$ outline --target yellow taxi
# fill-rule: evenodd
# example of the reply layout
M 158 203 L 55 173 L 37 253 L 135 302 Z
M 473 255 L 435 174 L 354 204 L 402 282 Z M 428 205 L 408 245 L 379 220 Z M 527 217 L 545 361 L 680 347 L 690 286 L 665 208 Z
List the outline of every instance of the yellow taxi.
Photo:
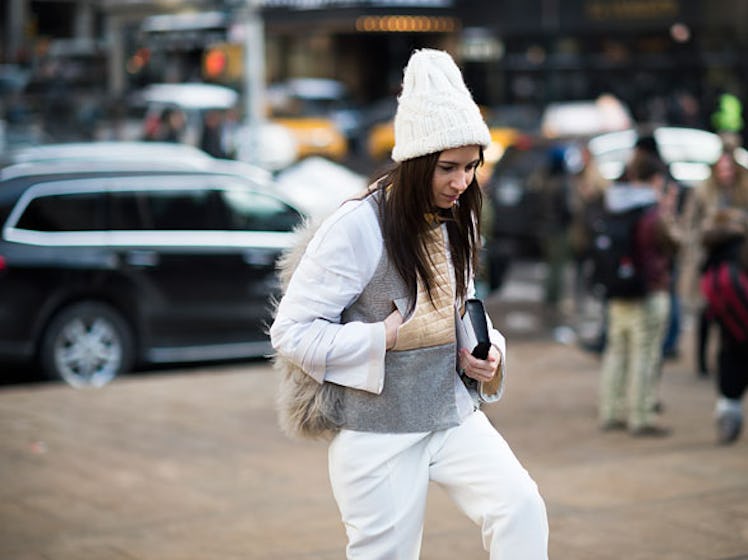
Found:
M 392 119 L 387 121 L 378 123 L 373 125 L 370 129 L 367 140 L 367 152 L 370 158 L 376 162 L 380 162 L 390 157 L 394 144 L 394 123 Z
M 346 112 L 347 93 L 343 84 L 335 80 L 319 78 L 295 78 L 284 82 L 270 85 L 266 93 L 272 121 L 286 127 L 293 135 L 297 142 L 299 159 L 311 156 L 319 156 L 340 162 L 347 156 L 349 147 L 344 127 Z
M 491 137 L 491 143 L 488 148 L 484 151 L 484 163 L 478 172 L 479 182 L 484 183 L 490 178 L 497 163 L 502 157 L 507 147 L 515 142 L 521 135 L 520 130 L 510 127 L 489 126 L 489 130 Z
M 320 117 L 272 117 L 272 122 L 282 125 L 289 130 L 297 142 L 298 158 L 302 159 L 309 156 L 320 156 L 337 161 L 343 160 L 348 152 L 348 141 L 332 120 Z

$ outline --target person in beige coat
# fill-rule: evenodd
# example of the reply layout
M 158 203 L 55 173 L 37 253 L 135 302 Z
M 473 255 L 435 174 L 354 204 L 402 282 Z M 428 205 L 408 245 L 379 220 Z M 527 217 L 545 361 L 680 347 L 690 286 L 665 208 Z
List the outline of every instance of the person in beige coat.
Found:
M 695 361 L 698 376 L 704 377 L 708 376 L 709 364 L 708 337 L 710 325 L 699 290 L 699 279 L 709 255 L 707 249 L 717 231 L 714 227 L 719 215 L 724 209 L 733 208 L 748 210 L 748 170 L 739 163 L 735 156 L 736 145 L 727 140 L 722 154 L 712 166 L 710 176 L 695 188 L 687 203 L 683 219 L 683 231 L 688 234 L 683 254 L 683 274 L 680 290 L 682 295 L 697 310 L 698 318 Z

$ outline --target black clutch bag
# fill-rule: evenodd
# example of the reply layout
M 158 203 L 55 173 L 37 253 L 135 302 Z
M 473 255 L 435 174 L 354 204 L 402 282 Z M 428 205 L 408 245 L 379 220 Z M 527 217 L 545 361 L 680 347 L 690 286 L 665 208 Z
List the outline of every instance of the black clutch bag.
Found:
M 463 348 L 467 348 L 474 357 L 485 360 L 488 356 L 491 344 L 489 334 L 484 305 L 480 299 L 468 299 L 465 303 L 464 309 L 461 315 L 459 313 L 456 322 L 456 333 L 458 352 Z

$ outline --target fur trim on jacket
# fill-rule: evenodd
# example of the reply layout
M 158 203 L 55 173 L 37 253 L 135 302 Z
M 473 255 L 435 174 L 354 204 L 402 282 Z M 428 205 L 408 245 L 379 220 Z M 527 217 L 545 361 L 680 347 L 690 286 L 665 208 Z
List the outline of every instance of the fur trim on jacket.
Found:
M 273 369 L 279 374 L 278 389 L 276 397 L 276 406 L 280 428 L 289 437 L 295 439 L 331 439 L 340 429 L 340 422 L 335 412 L 339 394 L 342 388 L 335 384 L 324 382 L 320 384 L 296 364 L 284 356 L 274 353 L 271 357 Z M 292 276 L 303 256 L 308 245 L 318 228 L 318 224 L 307 222 L 297 230 L 299 237 L 293 248 L 283 254 L 277 263 L 278 272 L 282 293 L 286 292 Z M 274 316 L 280 300 L 273 301 Z

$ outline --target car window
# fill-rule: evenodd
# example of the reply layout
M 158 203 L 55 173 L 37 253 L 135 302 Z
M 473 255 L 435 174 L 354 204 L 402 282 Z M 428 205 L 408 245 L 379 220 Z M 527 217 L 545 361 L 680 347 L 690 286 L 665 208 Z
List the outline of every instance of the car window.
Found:
M 50 195 L 34 198 L 28 205 L 15 226 L 21 229 L 46 232 L 100 231 L 106 229 L 104 208 L 105 198 L 101 193 L 73 193 L 69 194 Z
M 253 191 L 238 189 L 234 190 L 206 189 L 168 190 L 116 191 L 111 193 L 111 230 L 158 230 L 162 231 L 195 230 L 270 231 L 277 232 L 290 231 L 302 221 L 300 214 L 277 198 Z
M 110 195 L 110 207 L 111 211 L 110 228 L 116 231 L 120 231 L 152 229 L 153 225 L 148 206 L 148 202 L 146 193 L 140 192 L 112 192 Z
M 231 229 L 238 230 L 284 232 L 290 231 L 302 221 L 301 215 L 295 210 L 277 198 L 257 192 L 246 190 L 228 190 L 222 192 L 222 201 L 226 206 L 231 224 Z
M 152 230 L 167 231 L 190 230 L 218 230 L 227 229 L 227 222 L 222 210 L 217 193 L 213 190 L 201 189 L 194 189 L 176 190 L 116 191 L 111 193 L 111 230 Z

